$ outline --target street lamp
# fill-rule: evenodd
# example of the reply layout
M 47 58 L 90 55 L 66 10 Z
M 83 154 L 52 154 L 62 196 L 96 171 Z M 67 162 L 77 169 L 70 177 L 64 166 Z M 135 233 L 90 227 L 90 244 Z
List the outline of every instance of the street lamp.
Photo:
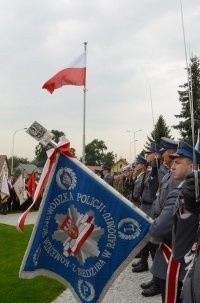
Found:
M 130 163 L 131 161 L 132 156 L 131 158 L 132 153 L 132 148 L 131 147 L 134 142 L 135 141 L 131 141 L 130 144 Z
M 139 141 L 137 140 L 136 139 L 135 134 L 140 131 L 142 131 L 142 129 L 140 129 L 135 131 L 127 130 L 126 132 L 134 133 L 133 134 L 133 141 L 131 141 L 130 146 L 130 162 L 131 160 L 131 144 L 134 143 L 134 161 L 136 157 L 136 141 Z
M 130 160 L 131 162 L 132 148 L 131 147 L 134 142 L 134 157 L 136 157 L 136 142 L 139 140 L 136 139 L 130 142 Z
M 11 169 L 11 174 L 13 174 L 13 164 L 14 150 L 14 141 L 16 133 L 23 130 L 26 130 L 28 128 L 24 128 L 20 129 L 15 130 L 14 134 L 13 132 L 12 145 L 12 154 Z

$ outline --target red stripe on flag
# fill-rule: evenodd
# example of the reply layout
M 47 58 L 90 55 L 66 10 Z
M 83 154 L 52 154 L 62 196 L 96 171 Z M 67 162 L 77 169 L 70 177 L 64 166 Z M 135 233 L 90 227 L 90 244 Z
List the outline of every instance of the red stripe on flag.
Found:
M 66 68 L 59 72 L 50 79 L 44 84 L 42 88 L 45 89 L 46 89 L 51 93 L 53 93 L 55 89 L 59 88 L 65 85 L 71 85 L 80 86 L 85 85 L 86 81 L 86 67 L 82 67 L 84 68 Z
M 80 86 L 84 85 L 85 87 L 86 79 L 86 54 L 85 52 L 79 56 L 74 62 L 67 66 L 67 67 L 56 74 L 45 83 L 42 88 L 43 88 L 47 89 L 51 94 L 54 90 L 63 86 L 64 85 L 71 85 Z
M 33 172 L 29 178 L 27 184 L 29 194 L 33 199 L 34 195 L 36 188 L 36 182 L 35 173 Z
M 76 249 L 73 251 L 74 255 L 78 254 L 79 251 L 82 246 L 92 232 L 94 228 L 94 227 L 93 223 L 92 225 L 90 225 L 89 229 L 86 231 L 76 244 Z

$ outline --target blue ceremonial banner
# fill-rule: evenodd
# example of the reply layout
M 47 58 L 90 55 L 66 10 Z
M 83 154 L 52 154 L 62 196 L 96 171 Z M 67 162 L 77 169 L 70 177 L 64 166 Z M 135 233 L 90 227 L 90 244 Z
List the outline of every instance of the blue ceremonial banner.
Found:
M 114 280 L 138 252 L 145 245 L 149 239 L 148 230 L 152 220 L 104 181 L 97 176 L 76 159 L 68 157 L 62 154 L 58 153 L 56 162 L 50 174 L 48 182 L 44 194 L 37 221 L 34 227 L 32 235 L 21 266 L 19 274 L 21 278 L 32 278 L 39 275 L 44 275 L 58 280 L 70 288 L 78 302 L 100 302 Z

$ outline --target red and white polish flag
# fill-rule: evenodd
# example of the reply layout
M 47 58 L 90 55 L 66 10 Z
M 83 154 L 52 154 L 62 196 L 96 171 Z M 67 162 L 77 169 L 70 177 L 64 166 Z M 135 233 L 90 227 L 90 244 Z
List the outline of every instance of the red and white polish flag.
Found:
M 51 93 L 53 93 L 55 89 L 59 88 L 65 85 L 85 86 L 86 80 L 86 54 L 84 51 L 84 53 L 80 55 L 77 59 L 70 64 L 69 63 L 68 67 L 62 70 L 56 74 L 45 83 L 42 88 L 47 90 Z

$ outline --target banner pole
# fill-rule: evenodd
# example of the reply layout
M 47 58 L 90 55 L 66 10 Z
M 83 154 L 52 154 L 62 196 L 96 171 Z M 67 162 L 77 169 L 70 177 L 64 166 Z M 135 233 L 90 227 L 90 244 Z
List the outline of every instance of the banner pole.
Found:
M 192 79 L 192 71 L 191 67 L 192 63 L 192 56 L 190 59 L 190 52 L 189 54 L 190 64 L 188 64 L 188 58 L 186 46 L 185 29 L 184 24 L 183 9 L 182 5 L 182 1 L 180 0 L 180 6 L 181 16 L 182 26 L 183 38 L 185 54 L 185 58 L 187 74 L 188 90 L 188 94 L 190 106 L 191 125 L 192 135 L 193 156 L 193 168 L 195 179 L 195 189 L 196 201 L 198 201 L 199 195 L 198 175 L 198 167 L 196 159 L 195 148 L 195 133 L 194 114 L 193 94 Z
M 83 103 L 83 141 L 82 156 L 82 163 L 85 164 L 85 126 L 86 110 L 86 90 L 87 92 L 86 86 L 86 82 L 83 89 L 84 94 Z M 84 47 L 85 55 L 86 57 L 87 43 L 87 42 L 82 43 L 84 44 Z

